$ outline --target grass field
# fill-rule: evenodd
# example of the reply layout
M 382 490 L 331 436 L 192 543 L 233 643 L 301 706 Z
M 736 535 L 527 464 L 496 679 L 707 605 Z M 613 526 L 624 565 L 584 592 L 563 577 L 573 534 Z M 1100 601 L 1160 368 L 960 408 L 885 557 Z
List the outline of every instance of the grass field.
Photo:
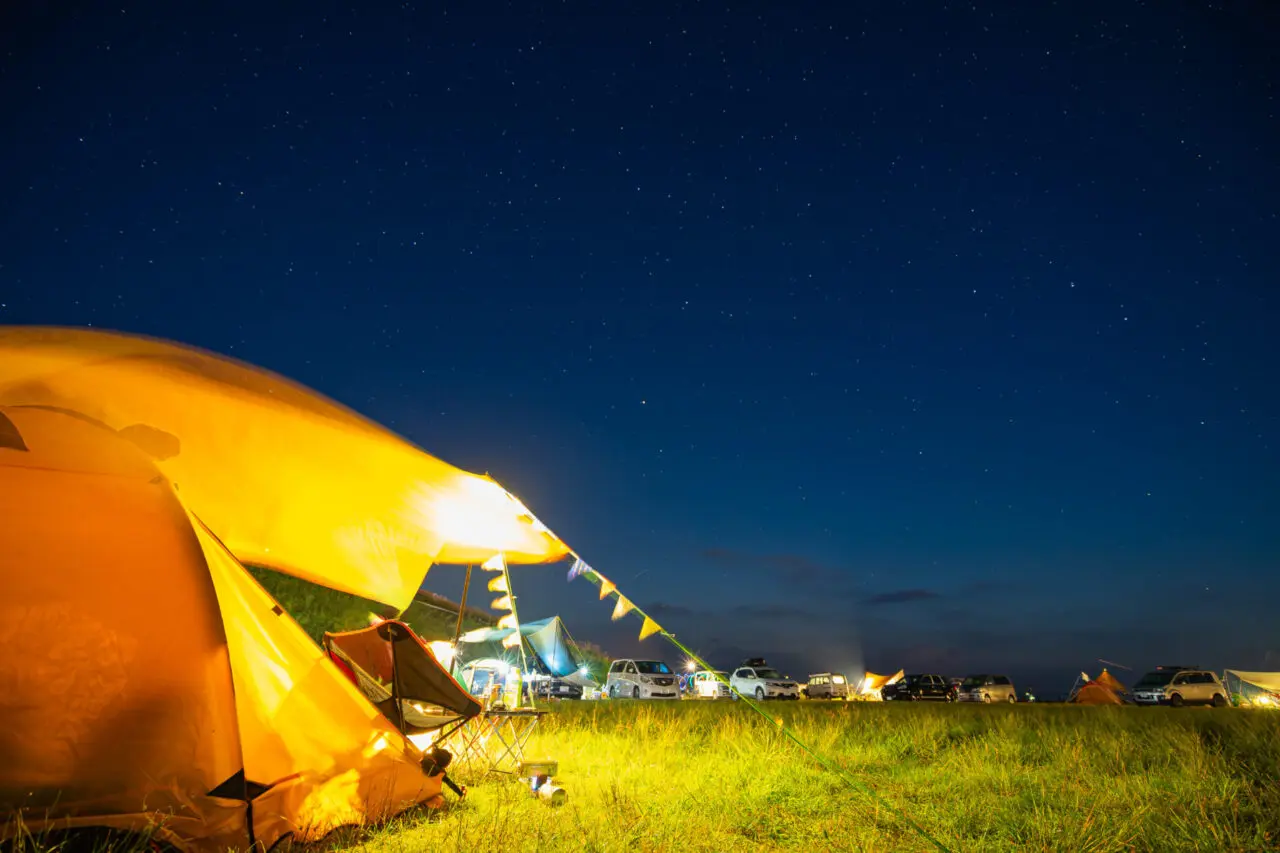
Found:
M 1280 713 L 1219 709 L 1041 706 L 944 706 L 806 702 L 764 706 L 803 740 L 905 813 L 950 850 L 1207 850 L 1280 850 Z M 767 721 L 740 703 L 564 702 L 546 719 L 528 754 L 558 758 L 569 802 L 558 810 L 532 798 L 522 786 L 509 782 L 473 783 L 467 800 L 430 815 L 413 815 L 382 828 L 340 833 L 321 845 L 323 850 L 398 851 L 740 851 L 772 849 L 902 851 L 935 849 L 894 813 L 805 756 Z

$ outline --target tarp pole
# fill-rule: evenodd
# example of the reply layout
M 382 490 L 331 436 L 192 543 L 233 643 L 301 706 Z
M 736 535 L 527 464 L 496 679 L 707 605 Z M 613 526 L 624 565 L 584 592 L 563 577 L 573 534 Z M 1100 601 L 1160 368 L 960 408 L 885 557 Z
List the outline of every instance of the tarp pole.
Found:
M 453 642 L 453 654 L 450 669 L 450 675 L 454 677 L 458 664 L 458 645 L 462 633 L 464 617 L 469 587 L 473 565 L 467 564 L 463 590 L 461 597 Z

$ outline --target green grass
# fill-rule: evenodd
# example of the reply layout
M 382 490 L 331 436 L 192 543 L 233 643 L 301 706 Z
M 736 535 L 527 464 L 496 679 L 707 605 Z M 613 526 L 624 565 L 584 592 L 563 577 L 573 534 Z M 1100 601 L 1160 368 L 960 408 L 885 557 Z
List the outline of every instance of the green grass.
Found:
M 809 745 L 903 811 L 951 850 L 1156 850 L 1280 850 L 1280 714 L 1231 710 L 1039 706 L 989 707 L 802 703 L 764 706 Z M 397 853 L 422 850 L 483 851 L 583 850 L 587 851 L 930 850 L 934 849 L 895 814 L 806 757 L 768 722 L 740 703 L 652 703 L 622 702 L 561 703 L 535 736 L 528 755 L 558 758 L 570 803 L 558 810 L 536 800 L 515 782 L 471 780 L 470 796 L 435 814 L 407 816 L 386 827 L 337 833 L 318 849 Z

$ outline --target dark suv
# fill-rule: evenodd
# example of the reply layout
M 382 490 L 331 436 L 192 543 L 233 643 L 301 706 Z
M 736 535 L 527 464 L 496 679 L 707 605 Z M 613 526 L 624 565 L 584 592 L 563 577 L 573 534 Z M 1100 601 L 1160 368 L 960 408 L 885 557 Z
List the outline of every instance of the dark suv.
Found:
M 884 701 L 954 701 L 954 689 L 947 679 L 940 675 L 932 674 L 909 674 L 899 681 L 883 688 L 881 694 Z

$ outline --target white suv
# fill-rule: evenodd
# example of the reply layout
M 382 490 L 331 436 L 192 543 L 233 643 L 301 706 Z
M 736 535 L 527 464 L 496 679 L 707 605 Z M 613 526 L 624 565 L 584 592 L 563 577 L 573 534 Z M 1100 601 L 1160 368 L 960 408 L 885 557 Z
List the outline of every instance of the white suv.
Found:
M 612 662 L 603 692 L 611 699 L 623 698 L 646 699 L 680 699 L 676 676 L 664 661 L 620 659 Z
M 741 667 L 734 671 L 730 679 L 731 686 L 735 691 L 758 700 L 771 699 L 788 699 L 797 700 L 799 696 L 799 685 L 795 682 L 785 678 L 774 669 L 766 665 L 763 661 L 757 660 L 750 665 Z
M 1223 707 L 1228 704 L 1227 692 L 1216 674 L 1210 671 L 1175 667 L 1157 667 L 1157 669 L 1144 675 L 1133 688 L 1134 701 L 1140 704 L 1165 704 L 1175 707 L 1191 704 L 1199 704 Z

